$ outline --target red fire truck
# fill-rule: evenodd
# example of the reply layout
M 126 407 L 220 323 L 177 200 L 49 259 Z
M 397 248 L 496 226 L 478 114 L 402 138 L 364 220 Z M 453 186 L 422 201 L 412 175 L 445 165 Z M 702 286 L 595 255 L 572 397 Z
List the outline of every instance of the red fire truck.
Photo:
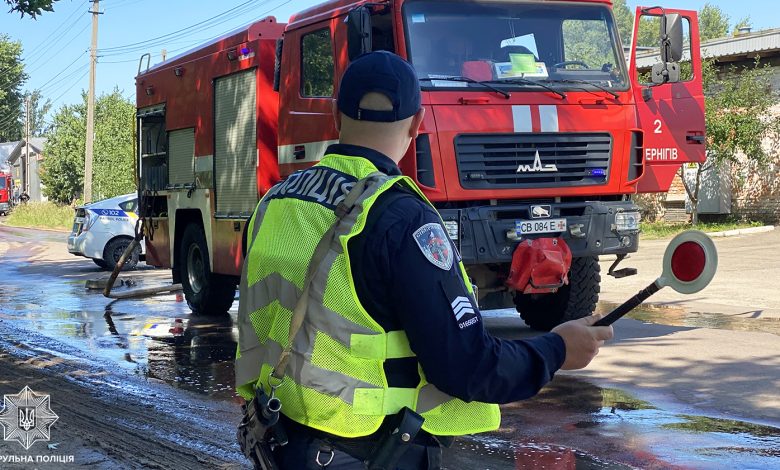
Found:
M 198 314 L 224 313 L 232 304 L 242 261 L 242 232 L 257 202 L 270 187 L 293 172 L 318 162 L 327 146 L 338 139 L 330 112 L 340 77 L 351 58 L 371 50 L 390 50 L 412 61 L 421 81 L 426 121 L 400 167 L 439 208 L 449 235 L 460 251 L 483 308 L 515 306 L 529 325 L 542 329 L 591 313 L 597 300 L 600 278 L 598 255 L 616 254 L 619 260 L 638 249 L 639 209 L 630 199 L 634 193 L 667 191 L 681 163 L 704 160 L 704 113 L 696 12 L 638 7 L 634 38 L 641 18 L 659 23 L 659 61 L 649 78 L 636 72 L 636 40 L 627 63 L 608 0 L 543 1 L 479 0 L 332 0 L 294 15 L 286 26 L 269 17 L 153 67 L 140 70 L 137 79 L 141 215 L 144 220 L 148 264 L 172 268 L 174 281 L 182 281 L 189 306 Z
M 12 176 L 9 170 L 0 169 L 0 215 L 7 215 L 11 210 L 14 202 L 13 199 L 13 181 Z

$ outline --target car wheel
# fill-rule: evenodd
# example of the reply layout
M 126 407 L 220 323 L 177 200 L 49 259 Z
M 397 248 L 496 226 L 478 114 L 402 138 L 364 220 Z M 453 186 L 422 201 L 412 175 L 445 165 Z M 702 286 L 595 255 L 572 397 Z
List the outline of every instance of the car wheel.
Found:
M 103 260 L 94 258 L 92 259 L 95 264 L 102 269 L 108 269 L 108 264 Z
M 179 251 L 178 265 L 181 273 L 181 280 L 186 300 L 194 315 L 226 315 L 232 304 L 235 296 L 236 284 L 234 277 L 211 273 L 207 242 L 201 225 L 191 224 L 185 228 Z
M 119 260 L 126 249 L 132 243 L 132 239 L 126 238 L 115 238 L 105 245 L 103 259 L 106 264 L 107 269 L 113 271 Z M 134 269 L 138 263 L 140 255 L 140 246 L 137 246 L 133 251 L 126 261 L 122 270 L 125 271 Z

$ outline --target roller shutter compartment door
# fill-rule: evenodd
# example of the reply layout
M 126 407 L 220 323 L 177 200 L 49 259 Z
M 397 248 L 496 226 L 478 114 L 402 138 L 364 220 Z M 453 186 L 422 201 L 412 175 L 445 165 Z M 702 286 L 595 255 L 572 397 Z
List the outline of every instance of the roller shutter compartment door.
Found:
M 169 180 L 170 184 L 188 184 L 195 182 L 194 173 L 194 160 L 195 130 L 193 128 L 178 130 L 169 132 Z
M 216 179 L 216 212 L 218 216 L 236 216 L 240 214 L 250 216 L 258 201 L 256 171 L 257 160 L 256 109 L 256 70 L 253 69 L 217 79 L 215 83 L 215 144 L 214 167 Z

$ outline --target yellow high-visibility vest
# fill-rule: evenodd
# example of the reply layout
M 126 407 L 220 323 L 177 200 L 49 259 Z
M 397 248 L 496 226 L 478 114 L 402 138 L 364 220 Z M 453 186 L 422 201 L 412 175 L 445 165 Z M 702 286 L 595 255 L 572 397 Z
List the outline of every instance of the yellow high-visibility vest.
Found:
M 307 314 L 293 342 L 291 358 L 283 381 L 274 394 L 282 401 L 282 413 L 300 424 L 342 437 L 359 437 L 371 434 L 379 428 L 386 415 L 396 414 L 404 405 L 425 417 L 423 429 L 434 435 L 462 435 L 498 429 L 501 414 L 497 405 L 477 402 L 468 403 L 444 393 L 426 381 L 422 368 L 418 366 L 420 381 L 416 388 L 389 387 L 383 365 L 385 359 L 414 357 L 404 331 L 386 331 L 366 312 L 357 295 L 350 265 L 349 240 L 362 232 L 372 206 L 379 196 L 396 184 L 405 186 L 430 204 L 411 179 L 403 176 L 390 177 L 379 172 L 371 162 L 364 158 L 329 154 L 319 164 L 294 174 L 270 190 L 259 203 L 249 227 L 250 244 L 241 276 L 238 324 L 239 336 L 236 370 L 237 392 L 246 399 L 253 398 L 255 386 L 269 390 L 269 374 L 287 345 L 293 309 L 302 292 L 308 266 L 316 246 L 337 219 L 334 210 L 358 180 L 369 178 L 369 182 L 353 209 L 336 225 L 336 237 L 313 278 L 310 290 Z

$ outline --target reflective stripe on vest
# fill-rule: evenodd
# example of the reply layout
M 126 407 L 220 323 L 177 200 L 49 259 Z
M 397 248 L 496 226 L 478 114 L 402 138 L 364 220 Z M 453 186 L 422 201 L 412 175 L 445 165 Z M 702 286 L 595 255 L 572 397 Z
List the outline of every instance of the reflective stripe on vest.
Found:
M 291 356 L 285 379 L 277 391 L 286 415 L 299 423 L 340 436 L 355 437 L 371 434 L 379 428 L 385 415 L 394 414 L 406 405 L 426 418 L 423 429 L 435 435 L 458 435 L 497 429 L 500 415 L 497 406 L 454 399 L 427 382 L 421 369 L 418 388 L 394 388 L 387 385 L 383 364 L 385 359 L 415 356 L 403 331 L 385 332 L 360 305 L 351 276 L 347 241 L 362 231 L 369 211 L 376 198 L 395 184 L 404 184 L 428 202 L 407 177 L 392 177 L 379 173 L 367 159 L 329 154 L 315 167 L 320 174 L 332 171 L 357 179 L 372 178 L 352 211 L 339 222 L 333 244 L 314 275 L 309 295 L 309 307 L 302 327 L 293 341 Z M 268 376 L 287 341 L 291 314 L 301 293 L 306 267 L 315 246 L 336 219 L 335 214 L 316 198 L 296 198 L 292 190 L 281 183 L 269 192 L 258 205 L 249 228 L 252 236 L 242 274 L 238 320 L 239 336 L 236 370 L 237 389 L 244 398 L 252 398 L 254 386 L 268 387 Z M 328 191 L 327 182 L 336 181 L 335 177 L 305 175 L 313 182 L 298 185 L 307 194 L 328 194 L 331 199 L 338 197 L 337 188 Z M 289 194 L 276 197 L 283 190 Z

